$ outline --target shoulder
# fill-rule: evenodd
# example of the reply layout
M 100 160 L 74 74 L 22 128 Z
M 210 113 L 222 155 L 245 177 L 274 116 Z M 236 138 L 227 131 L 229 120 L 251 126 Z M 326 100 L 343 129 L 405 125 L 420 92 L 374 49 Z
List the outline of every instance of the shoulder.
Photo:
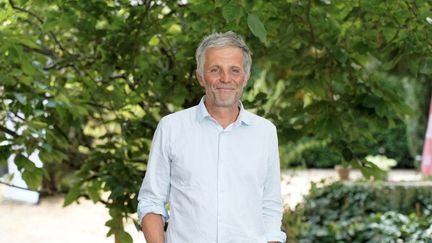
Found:
M 262 129 L 269 131 L 276 131 L 276 126 L 269 120 L 263 117 L 257 115 L 249 111 L 245 110 L 245 114 L 247 115 L 251 122 L 253 126 L 256 126 Z
M 196 106 L 194 106 L 189 108 L 172 113 L 165 116 L 161 118 L 160 123 L 159 121 L 160 126 L 166 127 L 179 126 L 188 122 L 192 120 L 196 115 Z

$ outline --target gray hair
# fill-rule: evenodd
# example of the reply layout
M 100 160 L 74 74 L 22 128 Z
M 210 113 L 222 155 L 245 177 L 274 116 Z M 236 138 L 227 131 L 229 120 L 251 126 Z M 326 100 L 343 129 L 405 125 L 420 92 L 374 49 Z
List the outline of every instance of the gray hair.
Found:
M 231 31 L 223 33 L 214 33 L 204 38 L 198 47 L 195 55 L 197 64 L 197 68 L 196 70 L 199 75 L 203 75 L 204 72 L 205 54 L 208 48 L 236 47 L 241 49 L 243 56 L 243 67 L 246 73 L 246 74 L 250 74 L 251 67 L 252 63 L 251 52 L 241 36 Z

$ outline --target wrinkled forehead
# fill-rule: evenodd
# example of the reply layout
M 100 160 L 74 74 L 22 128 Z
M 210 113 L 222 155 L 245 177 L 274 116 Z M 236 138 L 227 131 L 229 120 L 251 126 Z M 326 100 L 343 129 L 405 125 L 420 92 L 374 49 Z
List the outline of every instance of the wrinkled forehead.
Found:
M 228 65 L 228 64 L 242 67 L 244 63 L 244 58 L 243 53 L 241 49 L 237 47 L 233 47 L 229 46 L 230 47 L 214 47 L 208 48 L 204 54 L 205 66 L 214 65 L 212 64 L 224 65 Z

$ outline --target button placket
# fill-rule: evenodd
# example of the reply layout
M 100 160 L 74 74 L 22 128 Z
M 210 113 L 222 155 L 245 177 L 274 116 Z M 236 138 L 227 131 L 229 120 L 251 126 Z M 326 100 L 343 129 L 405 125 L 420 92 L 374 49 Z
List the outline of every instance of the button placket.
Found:
M 220 131 L 218 135 L 218 150 L 217 171 L 218 169 L 217 178 L 217 192 L 218 204 L 217 202 L 218 208 L 218 219 L 217 223 L 218 225 L 218 229 L 217 236 L 218 234 L 218 239 L 221 240 L 220 235 L 224 233 L 218 230 L 221 229 L 220 224 L 223 224 L 224 219 L 223 216 L 223 203 L 225 195 L 224 194 L 225 190 L 223 182 L 223 171 L 225 166 L 226 160 L 226 138 L 227 132 L 225 131 Z

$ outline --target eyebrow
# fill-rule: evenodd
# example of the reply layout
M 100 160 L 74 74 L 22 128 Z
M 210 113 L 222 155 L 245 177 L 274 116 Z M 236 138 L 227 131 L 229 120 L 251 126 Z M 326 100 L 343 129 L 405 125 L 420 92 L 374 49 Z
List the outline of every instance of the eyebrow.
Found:
M 232 66 L 229 66 L 229 68 L 241 68 L 241 66 L 234 65 L 230 65 Z M 209 66 L 209 68 L 214 67 L 222 67 L 220 65 L 216 64 Z

